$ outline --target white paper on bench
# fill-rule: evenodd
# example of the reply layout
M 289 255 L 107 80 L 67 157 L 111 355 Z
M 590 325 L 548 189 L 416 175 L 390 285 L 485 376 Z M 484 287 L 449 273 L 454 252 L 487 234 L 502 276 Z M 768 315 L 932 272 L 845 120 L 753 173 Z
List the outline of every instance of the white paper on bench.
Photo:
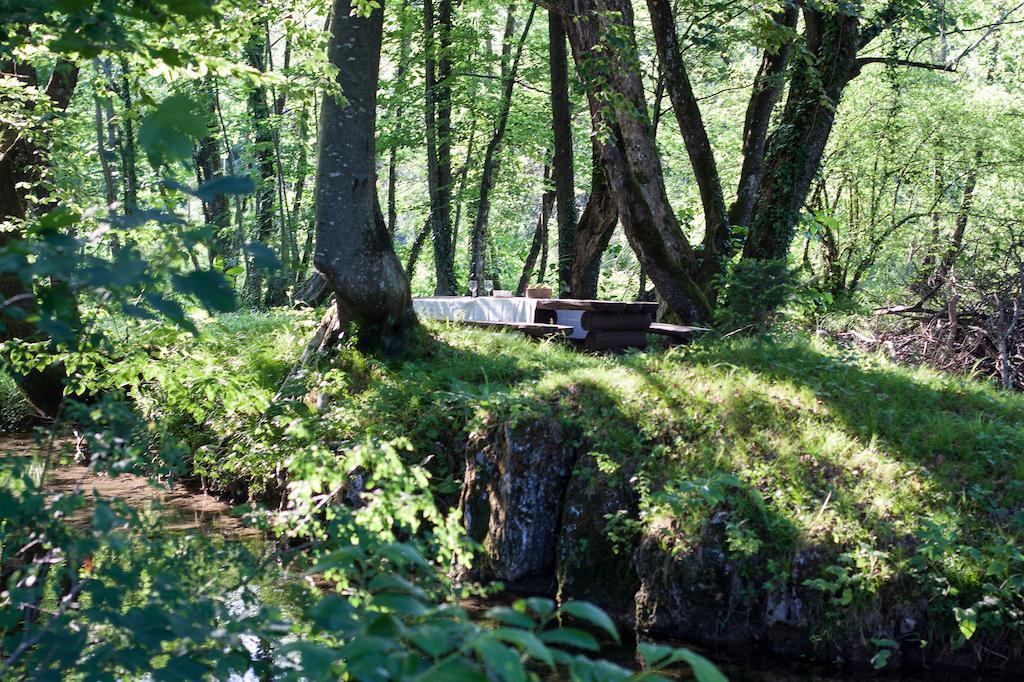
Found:
M 491 297 L 429 297 L 413 299 L 413 308 L 419 316 L 429 319 L 490 322 L 510 322 L 531 323 L 535 322 L 537 300 L 524 297 L 501 298 Z

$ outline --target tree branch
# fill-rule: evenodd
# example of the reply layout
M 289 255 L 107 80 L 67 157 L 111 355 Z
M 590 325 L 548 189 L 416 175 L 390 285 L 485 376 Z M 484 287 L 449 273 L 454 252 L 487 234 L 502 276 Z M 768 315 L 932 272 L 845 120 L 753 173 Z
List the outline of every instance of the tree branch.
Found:
M 856 59 L 856 64 L 858 71 L 866 65 L 875 63 L 896 66 L 901 66 L 949 72 L 956 72 L 956 67 L 954 63 L 946 64 L 938 64 L 888 57 L 879 57 L 864 57 Z

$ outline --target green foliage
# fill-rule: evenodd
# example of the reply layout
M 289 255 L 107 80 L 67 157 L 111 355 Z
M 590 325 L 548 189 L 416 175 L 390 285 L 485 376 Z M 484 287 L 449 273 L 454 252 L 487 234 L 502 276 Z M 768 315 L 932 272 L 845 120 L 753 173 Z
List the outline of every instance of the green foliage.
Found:
M 0 434 L 13 433 L 26 428 L 30 425 L 32 413 L 31 409 L 15 383 L 8 374 L 0 372 Z
M 795 290 L 793 276 L 787 263 L 782 261 L 761 261 L 744 259 L 732 263 L 721 279 L 725 293 L 726 304 L 716 315 L 716 324 L 726 331 L 745 329 L 766 332 L 774 314 L 791 299 Z

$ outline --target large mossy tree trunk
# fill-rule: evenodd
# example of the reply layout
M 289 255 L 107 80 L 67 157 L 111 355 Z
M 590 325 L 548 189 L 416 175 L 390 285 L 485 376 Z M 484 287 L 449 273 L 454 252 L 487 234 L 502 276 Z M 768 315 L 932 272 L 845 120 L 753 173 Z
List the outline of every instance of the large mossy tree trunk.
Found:
M 561 18 L 555 12 L 548 12 L 550 77 L 553 139 L 552 168 L 556 202 L 556 217 L 558 240 L 558 289 L 561 295 L 578 296 L 572 286 L 573 263 L 575 259 L 575 238 L 577 218 L 575 199 L 572 134 L 565 32 Z
M 338 68 L 338 81 L 344 100 L 326 94 L 323 101 L 319 135 L 319 157 L 316 186 L 316 240 L 314 264 L 336 295 L 338 314 L 343 326 L 355 322 L 359 328 L 359 344 L 365 348 L 397 352 L 415 320 L 408 281 L 394 250 L 384 219 L 377 207 L 375 138 L 377 93 L 384 9 L 375 9 L 366 17 L 354 15 L 351 0 L 334 0 L 332 25 L 328 46 L 328 61 Z
M 626 0 L 562 0 L 551 7 L 562 15 L 577 68 L 586 85 L 595 128 L 609 131 L 601 148 L 601 157 L 609 189 L 616 200 L 620 219 L 632 248 L 670 310 L 683 321 L 703 320 L 711 315 L 712 309 L 695 277 L 698 268 L 696 254 L 683 233 L 667 195 L 661 161 L 650 122 L 637 53 L 632 7 Z M 608 97 L 598 101 L 597 89 L 606 89 Z
M 803 11 L 806 58 L 793 62 L 790 88 L 780 122 L 770 139 L 764 169 L 743 254 L 746 259 L 783 261 L 787 258 L 796 223 L 835 121 L 836 110 L 845 87 L 858 72 L 856 56 L 859 45 L 858 18 L 849 14 L 806 7 Z
M 48 158 L 46 152 L 12 127 L 0 126 L 0 205 L 0 222 L 25 220 L 29 214 L 29 204 L 34 203 L 42 210 L 49 208 L 46 189 L 42 184 Z M 17 272 L 0 272 L 0 340 L 42 341 L 47 339 L 37 327 L 26 318 L 35 311 L 36 297 L 31 285 L 25 282 Z M 66 372 L 63 365 L 55 363 L 43 368 L 22 372 L 8 366 L 20 389 L 34 409 L 42 416 L 52 418 L 58 414 L 62 402 Z M 62 60 L 57 63 L 43 93 L 55 110 L 62 111 L 66 109 L 77 86 L 79 70 L 73 63 Z M 0 72 L 12 76 L 33 87 L 38 86 L 38 76 L 34 68 L 25 64 L 9 64 L 0 65 Z M 23 236 L 19 230 L 1 230 L 0 235 L 0 253 L 15 248 Z M 51 283 L 57 298 L 67 298 L 60 305 L 75 308 L 75 302 L 65 282 L 55 281 Z M 20 314 L 10 315 L 12 309 L 20 310 Z

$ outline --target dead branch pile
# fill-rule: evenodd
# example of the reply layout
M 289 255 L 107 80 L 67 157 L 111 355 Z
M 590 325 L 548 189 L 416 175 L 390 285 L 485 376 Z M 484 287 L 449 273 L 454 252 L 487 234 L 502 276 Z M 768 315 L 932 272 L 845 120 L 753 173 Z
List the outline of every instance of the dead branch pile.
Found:
M 894 361 L 908 365 L 926 365 L 942 370 L 993 381 L 1010 390 L 1024 390 L 1024 277 L 1015 295 L 995 294 L 968 306 L 962 303 L 959 295 L 954 294 L 941 307 L 926 307 L 925 301 L 916 305 L 876 310 L 876 315 L 895 315 L 906 322 L 874 335 L 849 331 L 842 335 L 857 345 L 873 350 L 882 350 Z

